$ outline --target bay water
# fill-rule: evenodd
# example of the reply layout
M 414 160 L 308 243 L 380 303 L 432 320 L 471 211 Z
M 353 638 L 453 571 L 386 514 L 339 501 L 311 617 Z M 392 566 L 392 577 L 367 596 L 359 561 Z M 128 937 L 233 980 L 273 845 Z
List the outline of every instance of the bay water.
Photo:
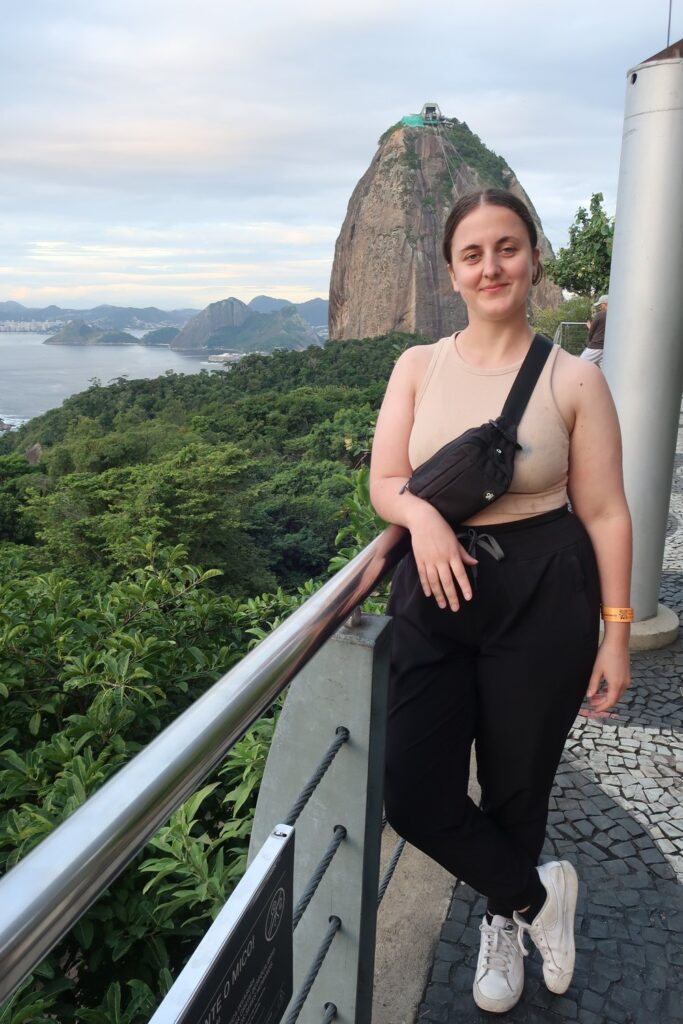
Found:
M 65 398 L 88 388 L 91 380 L 96 377 L 103 386 L 122 375 L 132 379 L 159 377 L 168 370 L 189 374 L 217 367 L 195 356 L 173 351 L 167 348 L 131 345 L 111 346 L 70 346 L 44 345 L 46 334 L 0 332 L 0 420 L 15 427 L 29 419 L 61 405 Z M 141 336 L 144 332 L 128 331 L 135 336 Z

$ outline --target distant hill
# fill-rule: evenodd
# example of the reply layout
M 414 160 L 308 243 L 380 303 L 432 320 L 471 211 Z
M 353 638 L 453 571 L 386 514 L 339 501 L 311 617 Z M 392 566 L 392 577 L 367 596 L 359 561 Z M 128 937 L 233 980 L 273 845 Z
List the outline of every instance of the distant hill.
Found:
M 182 327 L 192 316 L 196 315 L 197 310 L 178 310 L 167 312 L 154 307 L 138 308 L 107 305 L 101 305 L 89 311 L 87 316 L 81 314 L 83 318 L 96 325 L 111 327 L 117 329 L 143 327 L 149 324 L 157 326 L 169 326 Z
M 170 346 L 171 342 L 175 339 L 180 332 L 178 327 L 163 327 L 147 332 L 140 340 L 140 344 L 148 346 Z
M 264 295 L 259 295 L 250 300 L 247 305 L 255 312 L 264 313 L 276 312 L 289 305 L 295 305 L 288 300 L 276 298 Z
M 42 308 L 31 308 L 14 301 L 0 302 L 0 323 L 6 321 L 26 322 L 33 321 L 84 321 L 103 330 L 116 330 L 173 327 L 180 329 L 201 312 L 196 309 L 181 309 L 165 311 L 155 307 L 124 307 L 103 304 L 90 309 L 72 309 L 52 305 Z M 260 294 L 250 301 L 245 308 L 256 313 L 270 313 L 277 312 L 291 305 L 307 323 L 315 327 L 328 326 L 328 303 L 326 299 L 318 298 L 299 303 Z M 158 340 L 153 342 L 144 341 L 144 344 L 164 344 Z
M 278 299 L 263 295 L 258 295 L 248 303 L 249 308 L 256 312 L 263 313 L 276 312 L 291 304 L 303 319 L 312 326 L 327 326 L 328 320 L 328 308 L 329 304 L 326 299 L 317 298 L 300 303 L 293 303 L 283 299 Z
M 127 333 L 113 330 L 105 331 L 92 326 L 81 320 L 74 320 L 67 324 L 61 331 L 45 340 L 43 344 L 92 346 L 99 345 L 134 345 L 139 344 L 138 339 Z
M 328 315 L 329 301 L 321 298 L 316 298 L 302 303 L 296 304 L 297 311 L 307 322 L 314 326 L 327 326 L 328 322 Z
M 33 321 L 76 320 L 85 321 L 104 330 L 120 330 L 124 328 L 143 328 L 148 325 L 153 326 L 174 326 L 180 328 L 199 311 L 193 309 L 187 309 L 164 311 L 154 307 L 139 308 L 108 305 L 101 305 L 92 309 L 80 310 L 63 308 L 53 305 L 43 308 L 29 308 L 12 301 L 0 302 L 0 321 Z
M 0 318 L 4 319 L 7 318 L 15 319 L 19 315 L 26 311 L 25 307 L 18 303 L 13 301 L 0 302 Z
M 270 313 L 253 313 L 238 330 L 228 328 L 221 329 L 208 338 L 207 347 L 216 351 L 270 352 L 276 349 L 304 350 L 311 345 L 321 345 L 320 339 L 293 306 L 286 306 L 280 310 Z
M 269 352 L 276 348 L 303 349 L 322 343 L 311 327 L 298 313 L 293 304 L 284 303 L 282 307 L 272 312 L 258 313 L 235 297 L 211 304 L 188 323 L 171 344 L 173 350 L 219 352 L 225 351 L 240 352 Z
M 246 304 L 232 297 L 209 305 L 189 321 L 172 343 L 171 348 L 178 350 L 204 350 L 208 348 L 208 341 L 215 333 L 226 328 L 236 329 L 241 326 L 252 313 Z

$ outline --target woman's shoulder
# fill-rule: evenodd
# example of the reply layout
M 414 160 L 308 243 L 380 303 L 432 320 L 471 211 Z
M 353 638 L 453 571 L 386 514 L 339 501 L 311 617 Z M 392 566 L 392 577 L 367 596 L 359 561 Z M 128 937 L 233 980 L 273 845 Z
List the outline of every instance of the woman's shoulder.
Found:
M 427 344 L 418 344 L 405 349 L 399 359 L 406 360 L 407 363 L 413 365 L 422 365 L 430 362 L 434 354 L 442 344 L 445 339 L 442 339 L 436 342 Z
M 595 363 L 571 354 L 563 349 L 558 349 L 554 374 L 555 381 L 573 389 L 579 389 L 587 386 L 591 389 L 605 384 L 603 372 Z
M 402 353 L 395 365 L 394 373 L 409 378 L 415 383 L 420 383 L 440 346 L 442 342 L 438 341 L 434 343 L 411 346 Z
M 593 403 L 611 400 L 605 379 L 601 370 L 596 364 L 560 349 L 557 353 L 552 381 L 553 392 L 557 403 L 564 418 L 571 430 L 578 411 Z

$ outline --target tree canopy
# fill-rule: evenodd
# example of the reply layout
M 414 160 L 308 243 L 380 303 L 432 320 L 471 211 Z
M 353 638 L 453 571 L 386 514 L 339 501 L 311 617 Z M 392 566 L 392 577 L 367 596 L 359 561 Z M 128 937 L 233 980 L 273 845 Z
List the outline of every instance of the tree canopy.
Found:
M 404 347 L 426 339 L 398 334 L 246 359 L 225 373 L 169 374 L 154 380 L 118 380 L 105 388 L 95 381 L 89 389 L 0 439 L 0 871 L 8 870 L 316 589 L 375 535 L 382 524 L 369 506 L 367 465 L 377 411 L 393 363 Z M 0 1024 L 144 1024 L 243 873 L 257 793 L 279 708 L 277 701 L 72 929 L 0 1011 Z M 27 450 L 39 457 L 29 464 Z
M 569 246 L 560 249 L 556 259 L 548 264 L 546 269 L 549 277 L 561 287 L 576 294 L 593 300 L 603 293 L 608 293 L 614 229 L 614 219 L 607 216 L 602 206 L 604 195 L 596 192 L 591 198 L 589 211 L 579 206 L 574 222 L 569 229 Z

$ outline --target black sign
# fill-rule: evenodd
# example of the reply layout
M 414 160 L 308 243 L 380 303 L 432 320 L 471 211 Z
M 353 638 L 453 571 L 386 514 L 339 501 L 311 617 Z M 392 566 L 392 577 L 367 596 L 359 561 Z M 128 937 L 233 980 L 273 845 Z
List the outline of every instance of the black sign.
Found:
M 283 829 L 271 835 L 154 1016 L 151 1024 L 278 1024 L 292 996 L 292 907 L 294 836 L 293 829 Z M 237 912 L 231 912 L 231 904 L 237 907 Z

